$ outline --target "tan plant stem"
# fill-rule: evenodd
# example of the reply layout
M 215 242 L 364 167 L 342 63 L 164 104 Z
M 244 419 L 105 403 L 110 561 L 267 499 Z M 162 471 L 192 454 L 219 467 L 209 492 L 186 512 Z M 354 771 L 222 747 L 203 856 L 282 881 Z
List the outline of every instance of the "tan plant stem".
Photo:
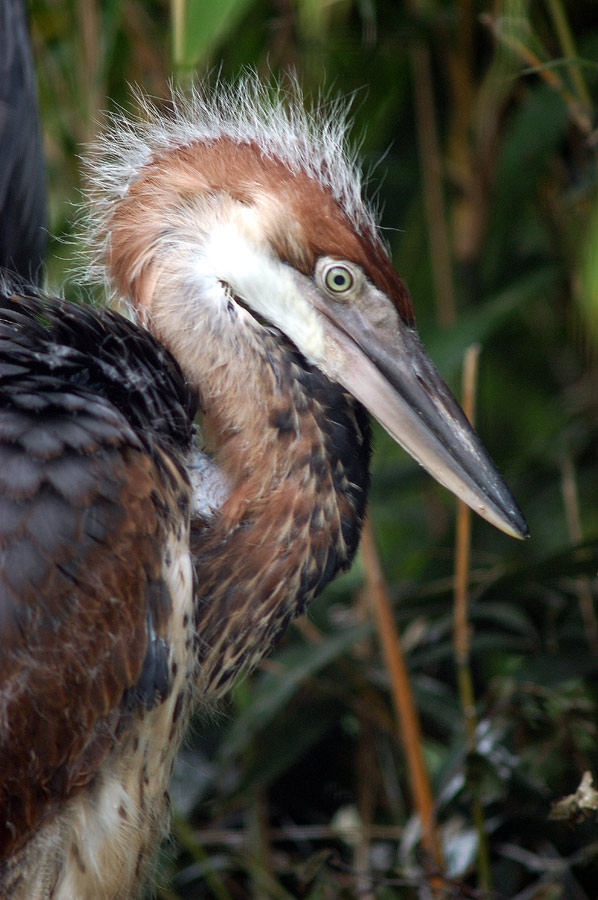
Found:
M 415 807 L 420 818 L 422 831 L 422 844 L 427 855 L 430 877 L 443 872 L 444 863 L 438 837 L 432 792 L 422 753 L 421 731 L 406 664 L 402 652 L 398 630 L 393 615 L 389 596 L 375 542 L 370 516 L 368 515 L 364 524 L 361 544 L 365 573 L 366 585 L 375 616 L 379 638 L 386 667 L 389 674 L 392 696 L 405 754 L 409 776 L 409 782 Z
M 411 50 L 411 65 L 413 76 L 418 143 L 421 162 L 425 210 L 436 303 L 436 317 L 439 324 L 445 326 L 452 324 L 456 317 L 450 246 L 448 237 L 442 181 L 442 169 L 435 115 L 435 104 L 429 50 L 422 42 L 416 42 Z
M 580 544 L 583 540 L 583 533 L 582 529 L 576 478 L 573 463 L 569 454 L 564 454 L 561 459 L 561 482 L 564 506 L 569 535 L 573 544 Z M 588 576 L 583 576 L 578 580 L 577 587 L 581 615 L 584 623 L 587 640 L 592 654 L 598 655 L 598 622 L 592 594 L 591 582 Z
M 592 99 L 580 67 L 574 64 L 578 54 L 564 7 L 561 0 L 546 0 L 549 12 L 564 55 L 572 63 L 568 66 L 570 78 L 579 99 L 588 113 L 592 108 Z
M 476 733 L 477 721 L 474 686 L 470 663 L 470 650 L 471 630 L 469 622 L 469 591 L 471 535 L 471 510 L 461 501 L 457 501 L 454 595 L 454 627 L 453 636 L 459 695 L 465 728 L 468 754 L 476 750 Z M 477 868 L 479 888 L 489 892 L 492 888 L 490 860 L 483 808 L 479 796 L 474 796 L 471 807 L 473 822 L 478 838 Z M 463 377 L 462 406 L 472 425 L 475 417 L 475 401 L 480 345 L 472 345 L 465 351 Z
M 549 66 L 515 34 L 509 33 L 502 25 L 501 21 L 488 14 L 482 14 L 479 20 L 491 29 L 496 39 L 511 50 L 536 73 L 552 88 L 559 93 L 567 107 L 571 118 L 583 135 L 590 135 L 592 131 L 592 123 L 583 104 L 565 85 L 561 77 Z

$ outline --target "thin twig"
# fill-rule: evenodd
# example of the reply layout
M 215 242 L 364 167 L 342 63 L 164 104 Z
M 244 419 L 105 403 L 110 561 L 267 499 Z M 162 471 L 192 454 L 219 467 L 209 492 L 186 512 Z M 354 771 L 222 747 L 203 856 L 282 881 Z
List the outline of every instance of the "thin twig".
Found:
M 471 537 L 471 510 L 461 501 L 457 501 L 457 510 L 454 598 L 454 645 L 460 701 L 464 719 L 468 750 L 471 754 L 476 748 L 476 732 L 477 722 L 473 681 L 470 663 L 470 650 L 471 630 L 469 622 L 469 586 Z M 472 817 L 478 838 L 477 864 L 479 887 L 486 891 L 491 891 L 491 871 L 483 808 L 478 796 L 472 799 Z M 478 363 L 481 347 L 476 344 L 466 350 L 464 360 L 462 402 L 464 411 L 473 425 L 475 415 L 475 403 Z
M 465 667 L 468 671 L 470 641 L 468 614 L 468 590 L 470 566 L 470 546 L 471 516 L 469 506 L 458 500 L 457 507 L 454 599 L 454 641 L 455 653 L 458 669 Z M 466 349 L 464 361 L 462 402 L 463 410 L 472 424 L 475 417 L 475 389 L 480 346 L 476 344 Z M 463 708 L 468 723 L 471 712 L 475 723 L 475 710 L 470 710 L 468 702 Z M 468 737 L 474 738 L 467 727 Z
M 561 459 L 561 485 L 569 536 L 573 544 L 580 544 L 583 539 L 577 484 L 573 462 L 568 454 L 564 454 Z M 584 625 L 589 647 L 593 655 L 598 655 L 598 621 L 593 599 L 590 579 L 586 576 L 582 576 L 577 582 L 580 611 Z
M 375 803 L 375 793 L 374 774 L 376 770 L 374 754 L 374 743 L 372 737 L 372 726 L 368 720 L 364 719 L 361 724 L 358 754 L 359 769 L 361 773 L 359 780 L 357 796 L 357 802 L 361 827 L 359 833 L 359 837 L 354 846 L 354 865 L 357 875 L 356 893 L 360 900 L 375 900 L 372 883 L 370 860 L 371 829 Z
M 574 61 L 578 56 L 575 43 L 563 5 L 559 0 L 546 0 L 549 12 L 565 58 Z M 580 68 L 574 64 L 568 66 L 569 76 L 580 101 L 587 111 L 592 110 L 592 99 Z
M 479 20 L 489 27 L 496 39 L 509 48 L 529 66 L 533 67 L 539 76 L 552 88 L 559 93 L 567 107 L 572 121 L 576 124 L 583 135 L 590 135 L 592 131 L 592 122 L 583 105 L 566 86 L 558 74 L 549 66 L 544 63 L 531 48 L 527 47 L 519 37 L 503 28 L 501 20 L 495 18 L 489 14 L 482 14 Z
M 77 26 L 79 36 L 77 57 L 79 73 L 78 84 L 86 87 L 80 94 L 85 103 L 85 110 L 81 104 L 80 139 L 87 144 L 94 138 L 98 125 L 98 110 L 103 109 L 106 90 L 102 74 L 102 61 L 100 49 L 102 45 L 102 23 L 99 3 L 96 1 L 75 5 Z
M 181 68 L 183 63 L 184 53 L 184 43 L 186 12 L 186 5 L 184 0 L 171 0 L 170 5 L 171 13 L 172 57 L 175 68 Z
M 342 840 L 352 845 L 360 839 L 362 826 L 332 825 L 299 825 L 287 823 L 279 827 L 272 827 L 269 831 L 270 842 L 326 842 Z M 245 850 L 249 845 L 249 836 L 246 828 L 201 828 L 194 832 L 195 840 L 203 847 L 221 847 Z M 370 839 L 398 843 L 403 839 L 404 830 L 401 825 L 370 826 Z
M 384 659 L 390 678 L 393 701 L 400 729 L 409 775 L 409 781 L 415 807 L 420 818 L 422 830 L 422 844 L 427 854 L 430 878 L 444 870 L 444 863 L 437 832 L 432 792 L 428 775 L 423 759 L 421 747 L 421 730 L 405 661 L 402 652 L 398 630 L 392 612 L 391 605 L 376 546 L 369 515 L 364 524 L 361 544 L 366 584 L 374 611 Z
M 421 160 L 424 200 L 436 304 L 436 315 L 438 323 L 446 327 L 455 321 L 456 312 L 450 249 L 446 220 L 442 181 L 442 169 L 435 115 L 435 105 L 429 49 L 420 41 L 414 44 L 411 50 L 411 65 L 413 77 L 416 120 L 419 150 Z
M 259 785 L 253 785 L 249 792 L 249 803 L 247 809 L 247 817 L 249 844 L 249 862 L 248 867 L 252 874 L 251 883 L 251 896 L 258 900 L 263 896 L 263 881 L 274 882 L 274 869 L 272 863 L 270 842 L 263 788 Z M 253 747 L 250 753 L 253 757 Z

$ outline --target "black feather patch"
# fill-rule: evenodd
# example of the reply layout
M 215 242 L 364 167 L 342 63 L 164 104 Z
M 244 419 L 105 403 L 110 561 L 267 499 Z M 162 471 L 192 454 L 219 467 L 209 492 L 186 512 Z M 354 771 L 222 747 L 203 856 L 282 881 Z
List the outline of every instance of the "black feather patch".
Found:
M 0 390 L 4 406 L 33 413 L 42 409 L 50 411 L 54 405 L 62 411 L 81 411 L 90 404 L 95 404 L 91 417 L 96 423 L 89 428 L 101 427 L 103 443 L 109 438 L 111 407 L 124 415 L 131 427 L 142 441 L 149 437 L 182 450 L 189 446 L 192 436 L 192 421 L 196 411 L 196 399 L 188 387 L 175 359 L 149 332 L 110 310 L 98 310 L 28 291 L 26 296 L 4 292 L 0 293 Z M 61 434 L 61 440 L 77 449 L 87 438 L 80 429 L 82 419 L 79 414 L 71 435 Z M 38 436 L 40 455 L 51 452 L 47 446 L 52 438 L 47 434 Z M 101 407 L 102 426 L 98 426 L 96 413 Z
M 166 698 L 172 688 L 169 666 L 169 645 L 165 639 L 156 635 L 152 613 L 149 610 L 147 622 L 148 646 L 143 662 L 141 672 L 137 683 L 126 691 L 123 700 L 123 705 L 130 710 L 139 707 L 150 710 Z

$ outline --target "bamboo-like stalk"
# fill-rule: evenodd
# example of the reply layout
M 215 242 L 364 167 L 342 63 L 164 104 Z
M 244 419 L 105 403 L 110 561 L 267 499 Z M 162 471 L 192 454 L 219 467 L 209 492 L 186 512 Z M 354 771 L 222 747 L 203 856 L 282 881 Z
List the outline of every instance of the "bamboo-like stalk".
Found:
M 442 51 L 450 97 L 449 103 L 450 115 L 447 121 L 446 150 L 449 179 L 457 190 L 451 200 L 450 209 L 451 239 L 454 256 L 458 264 L 469 267 L 477 260 L 483 235 L 487 208 L 487 192 L 485 188 L 485 173 L 478 157 L 478 149 L 474 142 L 474 106 L 476 102 L 476 90 L 473 73 L 476 65 L 474 35 L 475 15 L 472 0 L 457 0 L 456 19 L 450 39 L 443 42 Z M 492 120 L 493 110 L 488 109 L 486 115 Z
M 77 46 L 78 84 L 84 87 L 80 95 L 81 100 L 79 125 L 81 130 L 78 139 L 85 143 L 90 142 L 95 136 L 98 125 L 98 111 L 104 107 L 106 90 L 102 70 L 101 46 L 102 42 L 102 25 L 99 4 L 95 1 L 75 5 L 76 25 L 80 38 Z
M 435 115 L 435 104 L 429 51 L 423 42 L 416 42 L 411 50 L 411 65 L 413 76 L 415 106 L 418 142 L 422 168 L 423 192 L 436 304 L 436 316 L 438 323 L 446 327 L 455 321 L 456 311 L 451 260 L 442 183 L 442 169 Z
M 592 99 L 589 91 L 580 69 L 574 62 L 577 57 L 577 51 L 575 43 L 563 5 L 561 0 L 546 0 L 547 6 L 554 25 L 555 30 L 564 55 L 571 63 L 568 67 L 570 77 L 578 98 L 588 112 L 592 109 Z
M 570 539 L 575 544 L 581 543 L 583 539 L 577 484 L 573 463 L 569 455 L 565 454 L 561 459 L 561 485 L 567 525 Z M 581 616 L 584 623 L 588 644 L 593 655 L 598 655 L 598 622 L 592 594 L 591 582 L 588 576 L 582 576 L 578 582 L 578 596 Z
M 175 69 L 181 69 L 184 52 L 184 40 L 186 12 L 186 5 L 185 0 L 170 0 L 171 24 L 171 35 L 172 45 L 171 49 L 172 57 Z
M 461 501 L 457 501 L 454 595 L 453 637 L 459 696 L 464 721 L 468 752 L 473 752 L 476 747 L 476 729 L 477 723 L 474 686 L 470 663 L 471 628 L 469 622 L 469 584 L 471 537 L 471 512 L 468 506 Z M 483 807 L 479 798 L 475 796 L 472 801 L 472 819 L 478 838 L 477 868 L 479 887 L 485 891 L 492 890 L 491 870 Z M 475 414 L 475 400 L 480 346 L 476 344 L 467 348 L 464 359 L 462 401 L 464 411 L 473 425 Z
M 461 693 L 462 703 L 468 738 L 472 743 L 475 736 L 475 708 L 473 702 L 473 689 L 465 683 L 470 681 L 469 659 L 470 645 L 470 631 L 468 619 L 468 590 L 470 563 L 471 514 L 468 505 L 458 500 L 457 505 L 454 594 L 454 645 L 457 667 L 461 686 L 461 673 L 464 669 L 464 682 Z M 466 349 L 464 360 L 462 398 L 462 407 L 472 425 L 475 417 L 475 392 L 480 346 L 476 344 Z
M 361 730 L 358 751 L 358 763 L 361 774 L 358 785 L 357 797 L 360 825 L 359 835 L 354 847 L 354 866 L 357 874 L 356 881 L 356 892 L 360 900 L 376 900 L 372 884 L 370 860 L 371 830 L 375 804 L 375 756 L 371 722 L 364 720 L 361 724 Z
M 249 790 L 249 801 L 247 809 L 247 827 L 249 842 L 249 857 L 248 870 L 252 871 L 251 886 L 251 897 L 258 900 L 263 896 L 263 884 L 264 880 L 270 883 L 275 881 L 272 861 L 264 794 L 262 787 L 255 783 Z
M 386 667 L 389 673 L 393 702 L 400 730 L 409 774 L 409 781 L 415 807 L 420 818 L 422 831 L 422 843 L 427 856 L 429 876 L 431 880 L 445 869 L 438 837 L 432 791 L 421 748 L 421 730 L 397 627 L 393 615 L 389 596 L 375 542 L 370 515 L 364 523 L 361 546 L 365 572 L 366 585 L 375 616 L 379 638 Z

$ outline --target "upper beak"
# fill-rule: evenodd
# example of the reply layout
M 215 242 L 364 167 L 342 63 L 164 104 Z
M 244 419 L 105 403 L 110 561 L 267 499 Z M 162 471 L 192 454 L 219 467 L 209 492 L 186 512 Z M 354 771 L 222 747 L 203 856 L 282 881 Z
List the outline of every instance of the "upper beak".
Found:
M 362 311 L 351 304 L 335 303 L 334 308 L 318 306 L 325 316 L 334 375 L 343 386 L 364 405 L 396 441 L 434 477 L 485 519 L 508 534 L 523 539 L 529 535 L 527 524 L 518 506 L 476 433 L 424 349 L 415 329 L 398 320 L 374 325 Z

